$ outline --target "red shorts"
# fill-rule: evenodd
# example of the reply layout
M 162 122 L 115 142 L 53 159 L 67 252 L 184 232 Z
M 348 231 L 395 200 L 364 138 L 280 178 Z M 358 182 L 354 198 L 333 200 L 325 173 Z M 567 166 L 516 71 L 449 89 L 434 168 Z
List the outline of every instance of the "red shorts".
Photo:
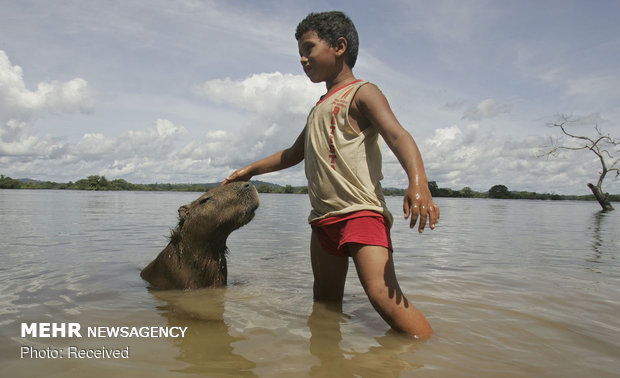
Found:
M 383 215 L 370 211 L 361 211 L 341 216 L 330 217 L 311 223 L 312 230 L 316 234 L 323 249 L 328 253 L 337 256 L 350 256 L 346 243 L 355 243 L 367 245 L 373 245 L 385 247 L 392 252 L 392 246 L 388 224 Z

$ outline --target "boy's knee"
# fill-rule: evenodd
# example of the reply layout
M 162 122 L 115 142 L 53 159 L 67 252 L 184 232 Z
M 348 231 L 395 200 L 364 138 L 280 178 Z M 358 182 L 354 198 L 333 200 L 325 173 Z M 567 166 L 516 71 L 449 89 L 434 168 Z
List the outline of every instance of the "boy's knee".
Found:
M 388 297 L 388 287 L 384 283 L 378 282 L 370 282 L 364 284 L 364 288 L 367 295 L 372 304 L 378 303 Z
M 408 302 L 398 287 L 399 286 L 389 286 L 383 281 L 374 281 L 366 284 L 364 288 L 371 304 L 375 307 L 385 308 L 387 306 L 404 304 L 405 307 L 408 307 Z

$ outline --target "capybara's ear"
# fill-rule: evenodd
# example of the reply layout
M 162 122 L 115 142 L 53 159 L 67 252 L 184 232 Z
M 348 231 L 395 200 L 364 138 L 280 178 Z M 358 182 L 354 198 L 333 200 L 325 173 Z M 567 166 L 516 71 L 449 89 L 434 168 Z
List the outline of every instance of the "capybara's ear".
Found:
M 178 210 L 179 217 L 184 220 L 185 220 L 187 216 L 189 213 L 189 209 L 187 205 L 182 205 Z

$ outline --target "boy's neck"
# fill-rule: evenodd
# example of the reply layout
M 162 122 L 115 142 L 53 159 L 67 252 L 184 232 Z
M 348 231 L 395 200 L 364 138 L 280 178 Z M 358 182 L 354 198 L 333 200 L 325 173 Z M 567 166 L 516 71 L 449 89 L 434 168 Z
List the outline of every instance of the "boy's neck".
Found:
M 326 94 L 328 94 L 333 90 L 337 89 L 356 80 L 351 69 L 348 65 L 344 64 L 343 68 L 333 80 L 325 81 L 327 92 Z

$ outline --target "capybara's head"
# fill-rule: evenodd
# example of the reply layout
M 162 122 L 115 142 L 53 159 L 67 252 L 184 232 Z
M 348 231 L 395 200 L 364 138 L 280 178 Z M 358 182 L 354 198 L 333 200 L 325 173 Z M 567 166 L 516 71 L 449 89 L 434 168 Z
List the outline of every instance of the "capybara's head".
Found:
M 259 204 L 257 189 L 250 182 L 233 182 L 210 190 L 191 203 L 179 207 L 179 223 L 177 230 L 183 239 L 189 239 L 195 242 L 202 242 L 209 243 L 216 240 L 225 241 L 231 232 L 243 226 L 251 221 Z

